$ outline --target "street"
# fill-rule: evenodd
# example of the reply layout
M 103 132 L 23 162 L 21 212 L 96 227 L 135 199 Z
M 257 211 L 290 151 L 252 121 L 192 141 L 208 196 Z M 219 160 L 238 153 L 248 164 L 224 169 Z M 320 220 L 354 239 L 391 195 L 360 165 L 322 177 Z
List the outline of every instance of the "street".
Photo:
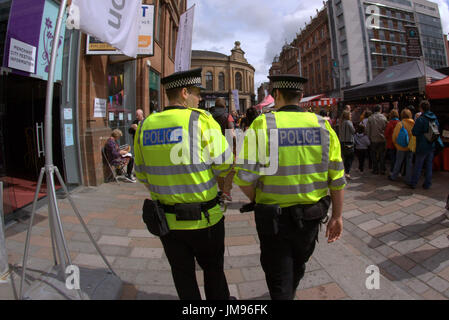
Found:
M 389 182 L 385 176 L 376 176 L 366 173 L 362 176 L 354 171 L 353 178 L 346 187 L 344 211 L 344 230 L 342 239 L 329 245 L 324 237 L 325 227 L 321 229 L 319 242 L 311 259 L 307 264 L 306 273 L 298 288 L 296 299 L 331 300 L 374 299 L 384 300 L 401 299 L 449 299 L 449 221 L 444 217 L 449 176 L 449 172 L 434 172 L 434 185 L 430 190 L 405 188 L 401 182 Z M 161 241 L 149 233 L 141 219 L 141 207 L 147 193 L 143 185 L 128 183 L 109 183 L 94 187 L 80 187 L 73 192 L 73 198 L 87 225 L 114 269 L 124 283 L 122 299 L 144 299 L 151 300 L 178 299 L 167 260 L 163 251 Z M 231 294 L 239 299 L 270 299 L 259 259 L 260 251 L 253 213 L 242 214 L 237 210 L 247 200 L 235 185 L 232 191 L 234 202 L 229 204 L 225 216 L 226 235 L 225 270 Z M 78 221 L 67 199 L 58 201 L 62 221 L 74 265 L 94 268 L 106 268 Z M 38 210 L 32 234 L 27 276 L 36 277 L 53 265 L 46 204 Z M 17 291 L 20 281 L 20 273 L 28 220 L 6 227 L 6 242 L 10 265 L 14 266 L 13 281 Z M 367 289 L 367 268 L 372 265 L 378 266 L 381 273 L 378 289 Z M 14 299 L 14 291 L 9 284 L 0 284 L 0 299 Z M 197 267 L 198 282 L 203 292 L 202 271 Z

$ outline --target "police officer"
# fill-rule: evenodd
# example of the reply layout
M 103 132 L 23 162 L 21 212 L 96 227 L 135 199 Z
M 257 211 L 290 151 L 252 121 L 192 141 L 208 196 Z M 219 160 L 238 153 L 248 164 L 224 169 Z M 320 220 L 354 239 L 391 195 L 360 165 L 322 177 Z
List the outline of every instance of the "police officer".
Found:
M 195 273 L 195 257 L 204 272 L 204 281 L 206 300 L 229 300 L 229 292 L 223 268 L 224 260 L 224 216 L 217 198 L 217 177 L 222 177 L 226 175 L 232 163 L 232 153 L 218 123 L 204 110 L 196 109 L 201 98 L 201 68 L 193 70 L 175 73 L 162 79 L 170 105 L 159 113 L 150 114 L 140 125 L 135 138 L 136 153 L 135 151 L 136 175 L 139 181 L 145 184 L 150 192 L 152 200 L 161 205 L 169 229 L 169 233 L 160 237 L 166 255 L 170 264 L 174 281 L 179 298 L 183 300 L 201 300 Z M 215 140 L 203 137 L 206 131 L 214 133 Z
M 261 255 L 260 259 L 265 275 L 271 298 L 281 300 L 294 300 L 297 287 L 305 271 L 305 264 L 313 253 L 318 236 L 320 224 L 327 220 L 327 212 L 332 200 L 332 215 L 327 226 L 326 235 L 330 244 L 340 238 L 342 230 L 342 210 L 345 184 L 344 171 L 339 142 L 336 134 L 328 122 L 320 116 L 306 112 L 298 106 L 303 94 L 303 85 L 307 80 L 294 74 L 270 76 L 276 107 L 276 111 L 261 115 L 255 119 L 245 136 L 243 147 L 238 154 L 236 168 L 237 172 L 234 181 L 255 205 L 255 220 L 260 243 Z M 269 156 L 269 160 L 262 157 L 265 153 Z M 331 197 L 327 196 L 329 188 Z

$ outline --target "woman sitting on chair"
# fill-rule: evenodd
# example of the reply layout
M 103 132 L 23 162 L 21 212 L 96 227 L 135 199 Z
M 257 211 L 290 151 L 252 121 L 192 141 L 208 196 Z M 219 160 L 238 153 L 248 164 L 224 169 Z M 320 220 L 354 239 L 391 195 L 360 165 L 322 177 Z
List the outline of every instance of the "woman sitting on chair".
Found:
M 111 165 L 116 167 L 127 166 L 127 172 L 125 176 L 126 180 L 132 182 L 136 182 L 136 179 L 132 176 L 132 172 L 134 163 L 134 159 L 130 153 L 131 147 L 129 146 L 125 149 L 121 150 L 119 146 L 118 141 L 123 134 L 121 130 L 117 129 L 112 131 L 111 136 L 107 141 L 105 147 L 105 152 L 108 160 Z

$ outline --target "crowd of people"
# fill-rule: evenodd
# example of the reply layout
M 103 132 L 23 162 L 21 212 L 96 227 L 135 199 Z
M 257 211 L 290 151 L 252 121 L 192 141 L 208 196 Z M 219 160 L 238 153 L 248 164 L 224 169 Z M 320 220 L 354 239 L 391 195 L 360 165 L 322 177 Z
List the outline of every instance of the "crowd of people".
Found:
M 341 145 L 346 179 L 352 179 L 350 174 L 354 158 L 358 159 L 358 171 L 363 173 L 365 169 L 365 163 L 368 159 L 368 166 L 374 175 L 387 175 L 388 180 L 397 181 L 401 175 L 403 182 L 412 189 L 416 188 L 423 171 L 425 177 L 423 185 L 423 189 L 429 189 L 432 184 L 433 160 L 435 155 L 443 149 L 444 145 L 440 135 L 441 129 L 437 117 L 431 110 L 430 102 L 424 99 L 419 106 L 419 112 L 415 112 L 414 106 L 407 106 L 401 110 L 393 109 L 388 113 L 381 113 L 382 109 L 380 105 L 375 106 L 372 110 L 364 110 L 358 122 L 352 122 L 351 106 L 347 105 L 341 116 L 334 124 L 334 128 L 338 134 Z

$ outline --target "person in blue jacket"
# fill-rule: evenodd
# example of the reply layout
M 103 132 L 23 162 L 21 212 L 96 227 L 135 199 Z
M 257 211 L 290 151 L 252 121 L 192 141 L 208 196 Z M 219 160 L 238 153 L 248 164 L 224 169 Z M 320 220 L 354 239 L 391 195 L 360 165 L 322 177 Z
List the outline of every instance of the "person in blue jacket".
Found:
M 429 189 L 432 184 L 432 170 L 434 154 L 438 141 L 434 142 L 429 142 L 424 135 L 429 131 L 429 122 L 434 120 L 439 128 L 439 124 L 436 115 L 430 111 L 430 102 L 424 99 L 420 104 L 421 115 L 417 119 L 411 133 L 416 137 L 416 159 L 412 177 L 409 186 L 414 189 L 416 186 L 421 175 L 423 166 L 425 170 L 425 180 L 423 186 L 424 189 Z

